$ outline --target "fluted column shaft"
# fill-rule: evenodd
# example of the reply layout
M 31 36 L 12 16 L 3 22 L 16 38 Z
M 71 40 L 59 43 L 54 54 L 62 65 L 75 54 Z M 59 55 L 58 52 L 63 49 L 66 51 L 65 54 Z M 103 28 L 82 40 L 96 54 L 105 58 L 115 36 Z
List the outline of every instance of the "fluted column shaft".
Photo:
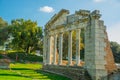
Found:
M 55 33 L 54 38 L 54 49 L 53 60 L 53 64 L 56 65 L 56 57 L 57 45 L 57 35 Z
M 51 64 L 51 36 L 49 36 L 48 41 L 48 51 L 47 60 L 47 64 Z
M 62 65 L 62 60 L 63 48 L 63 33 L 60 33 L 59 40 L 59 63 L 57 64 Z
M 68 36 L 69 34 L 68 39 L 68 65 L 72 65 L 72 31 L 69 31 L 69 32 Z
M 81 31 L 82 30 L 78 29 L 76 31 L 76 65 L 79 65 L 80 63 L 80 35 Z
M 45 66 L 46 64 L 46 36 L 44 36 L 44 40 L 43 49 L 43 62 Z

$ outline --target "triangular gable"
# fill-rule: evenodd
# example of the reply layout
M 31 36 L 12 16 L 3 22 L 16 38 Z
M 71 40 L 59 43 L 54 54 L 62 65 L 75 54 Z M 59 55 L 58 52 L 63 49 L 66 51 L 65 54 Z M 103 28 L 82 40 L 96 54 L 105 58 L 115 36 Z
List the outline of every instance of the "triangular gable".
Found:
M 62 9 L 59 13 L 54 15 L 48 22 L 45 26 L 45 28 L 54 28 L 58 25 L 65 24 L 66 20 L 67 20 L 67 16 L 69 13 L 69 11 L 64 9 Z

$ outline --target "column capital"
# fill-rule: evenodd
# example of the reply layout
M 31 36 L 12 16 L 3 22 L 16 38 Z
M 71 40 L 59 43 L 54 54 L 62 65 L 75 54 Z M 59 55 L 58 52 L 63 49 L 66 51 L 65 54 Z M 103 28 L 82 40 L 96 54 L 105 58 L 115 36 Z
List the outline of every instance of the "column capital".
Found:
M 76 31 L 79 30 L 81 31 L 81 28 L 77 28 Z
M 52 36 L 57 37 L 58 37 L 58 34 L 55 34 Z
M 73 32 L 73 30 L 69 30 L 68 32 Z
M 51 37 L 53 35 L 48 35 L 46 36 Z
M 63 35 L 63 32 L 60 32 L 59 35 Z

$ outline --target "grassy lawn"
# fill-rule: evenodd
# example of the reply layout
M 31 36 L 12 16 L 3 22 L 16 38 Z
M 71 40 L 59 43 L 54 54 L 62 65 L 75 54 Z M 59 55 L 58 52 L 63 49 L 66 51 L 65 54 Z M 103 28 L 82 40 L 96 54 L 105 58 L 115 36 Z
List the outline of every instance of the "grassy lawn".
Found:
M 15 63 L 17 64 L 10 64 L 10 66 L 11 70 L 0 70 L 0 80 L 71 80 L 67 78 L 59 75 L 48 73 L 41 70 L 42 66 L 41 64 L 34 64 L 28 63 L 30 64 Z

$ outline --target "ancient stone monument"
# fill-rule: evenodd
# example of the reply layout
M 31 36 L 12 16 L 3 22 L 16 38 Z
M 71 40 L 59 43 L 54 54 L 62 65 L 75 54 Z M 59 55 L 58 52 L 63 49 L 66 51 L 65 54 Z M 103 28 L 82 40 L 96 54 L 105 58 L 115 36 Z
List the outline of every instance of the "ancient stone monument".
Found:
M 44 70 L 51 71 L 57 73 L 59 73 L 55 70 L 58 66 L 62 71 L 65 66 L 64 67 L 60 67 L 62 66 L 63 44 L 63 38 L 64 32 L 69 32 L 68 37 L 68 63 L 66 66 L 69 71 L 68 67 L 69 68 L 73 70 L 71 71 L 74 72 L 76 69 L 71 68 L 72 64 L 72 31 L 75 30 L 76 32 L 76 65 L 75 65 L 78 70 L 81 70 L 77 67 L 79 67 L 80 61 L 80 37 L 81 29 L 84 29 L 85 31 L 85 37 L 84 35 L 85 41 L 85 59 L 85 63 L 83 67 L 83 68 L 87 70 L 88 74 L 91 76 L 92 80 L 100 80 L 104 78 L 104 80 L 106 80 L 108 79 L 103 77 L 107 76 L 107 75 L 115 70 L 116 70 L 116 65 L 115 65 L 113 56 L 111 51 L 110 46 L 107 35 L 106 28 L 106 27 L 103 20 L 100 20 L 101 15 L 99 11 L 97 10 L 91 12 L 87 10 L 80 10 L 75 12 L 75 14 L 73 14 L 69 15 L 69 11 L 64 9 L 62 9 L 59 13 L 54 15 L 48 23 L 46 24 L 44 32 L 44 41 L 43 58 L 44 66 L 43 64 Z M 57 61 L 56 55 L 57 51 L 57 50 L 57 44 L 59 44 L 59 51 L 58 53 L 59 57 Z M 75 79 L 74 77 L 74 80 L 78 80 L 77 78 Z M 69 75 L 69 73 L 65 75 Z M 65 71 L 64 73 L 61 74 L 65 74 Z M 78 73 L 79 75 L 79 72 L 75 72 Z M 59 41 L 56 40 L 59 39 Z M 58 63 L 56 62 L 58 61 Z M 51 67 L 52 65 L 52 69 Z M 64 70 L 66 70 L 65 68 Z M 71 74 L 73 75 L 75 74 Z

